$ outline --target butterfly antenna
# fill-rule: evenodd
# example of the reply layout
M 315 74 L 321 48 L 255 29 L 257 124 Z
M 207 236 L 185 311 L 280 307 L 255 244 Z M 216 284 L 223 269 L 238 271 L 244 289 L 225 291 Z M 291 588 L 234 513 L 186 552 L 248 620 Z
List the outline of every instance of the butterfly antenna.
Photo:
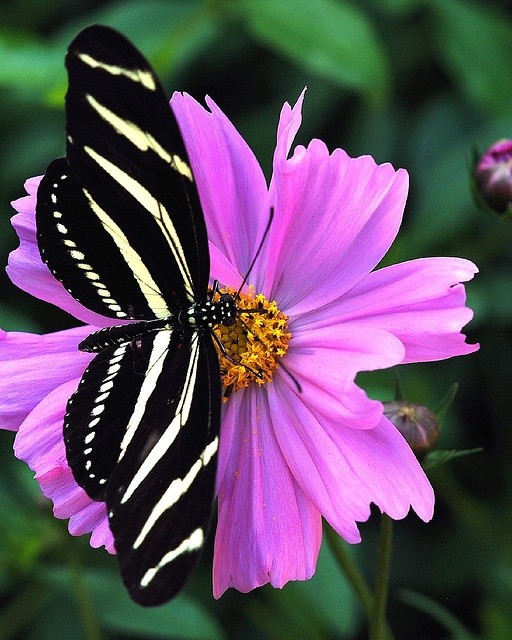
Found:
M 271 227 L 272 222 L 274 217 L 274 207 L 272 206 L 269 213 L 269 218 L 258 248 L 254 256 L 238 290 L 234 298 L 236 300 L 240 299 L 240 294 L 248 279 L 251 273 L 260 254 Z

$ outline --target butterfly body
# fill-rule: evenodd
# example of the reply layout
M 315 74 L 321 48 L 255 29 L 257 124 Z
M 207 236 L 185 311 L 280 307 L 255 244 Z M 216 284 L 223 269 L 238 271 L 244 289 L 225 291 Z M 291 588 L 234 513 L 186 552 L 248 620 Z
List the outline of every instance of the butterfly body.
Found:
M 237 312 L 235 297 L 208 289 L 209 255 L 205 224 L 194 179 L 177 124 L 156 75 L 141 54 L 121 35 L 107 27 L 91 26 L 80 33 L 70 45 L 66 59 L 69 81 L 66 99 L 67 155 L 50 163 L 38 189 L 36 213 L 37 240 L 42 259 L 68 292 L 87 309 L 110 320 L 80 343 L 79 349 L 95 354 L 66 408 L 63 430 L 67 461 L 77 482 L 92 499 L 105 502 L 123 578 L 132 598 L 143 605 L 161 604 L 180 591 L 204 546 L 214 498 L 221 401 L 220 367 L 212 336 L 214 325 L 235 323 Z
M 109 326 L 94 332 L 78 344 L 79 350 L 92 353 L 99 352 L 106 348 L 126 342 L 135 340 L 146 334 L 156 331 L 164 330 L 188 332 L 193 331 L 209 332 L 217 325 L 229 326 L 235 323 L 238 313 L 236 302 L 231 294 L 221 294 L 220 299 L 214 303 L 210 299 L 203 303 L 195 303 L 187 308 L 183 308 L 174 316 L 169 316 L 161 319 L 133 322 L 128 324 Z

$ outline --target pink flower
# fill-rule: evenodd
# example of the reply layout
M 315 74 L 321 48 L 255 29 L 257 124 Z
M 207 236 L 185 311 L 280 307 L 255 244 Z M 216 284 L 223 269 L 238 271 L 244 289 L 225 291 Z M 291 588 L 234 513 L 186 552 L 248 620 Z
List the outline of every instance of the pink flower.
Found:
M 288 581 L 309 579 L 314 572 L 321 541 L 321 516 L 348 542 L 360 541 L 357 523 L 369 518 L 371 502 L 394 519 L 404 518 L 411 506 L 425 522 L 432 518 L 434 499 L 430 484 L 403 437 L 383 414 L 383 404 L 369 398 L 354 382 L 357 373 L 406 363 L 438 360 L 475 351 L 459 331 L 473 315 L 465 305 L 464 281 L 471 279 L 477 267 L 459 258 L 420 259 L 374 271 L 398 232 L 408 190 L 408 174 L 387 164 L 377 165 L 371 157 L 350 158 L 339 148 L 331 154 L 319 139 L 289 151 L 301 121 L 302 95 L 293 109 L 286 103 L 280 115 L 270 188 L 254 155 L 223 113 L 210 99 L 206 110 L 187 95 L 174 94 L 171 104 L 183 131 L 200 194 L 210 240 L 211 276 L 236 290 L 261 239 L 272 206 L 276 214 L 249 283 L 288 316 L 288 349 L 270 382 L 233 391 L 223 406 L 218 475 L 219 512 L 213 571 L 216 598 L 231 586 L 245 592 L 268 582 L 280 588 Z M 71 534 L 92 533 L 91 544 L 114 550 L 103 503 L 93 503 L 76 484 L 66 462 L 62 437 L 62 423 L 65 406 L 91 356 L 77 351 L 77 343 L 94 329 L 113 323 L 83 308 L 57 282 L 40 260 L 35 238 L 34 209 L 38 178 L 26 182 L 28 195 L 13 203 L 19 214 L 13 219 L 21 244 L 10 256 L 9 274 L 13 282 L 31 294 L 65 309 L 88 326 L 41 336 L 19 333 L 3 334 L 0 343 L 0 414 L 3 428 L 17 430 L 15 453 L 33 468 L 42 491 L 54 501 L 55 516 L 68 519 Z

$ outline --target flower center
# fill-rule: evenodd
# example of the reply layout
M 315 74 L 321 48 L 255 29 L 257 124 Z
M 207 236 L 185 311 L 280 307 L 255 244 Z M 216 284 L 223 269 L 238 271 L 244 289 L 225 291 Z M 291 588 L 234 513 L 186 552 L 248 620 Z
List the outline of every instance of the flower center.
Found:
M 222 353 L 218 345 L 216 346 L 220 361 L 222 381 L 226 389 L 225 398 L 238 389 L 247 387 L 253 382 L 262 385 L 271 381 L 279 360 L 286 353 L 291 335 L 288 331 L 288 317 L 279 310 L 275 301 L 268 301 L 262 293 L 255 295 L 251 286 L 248 294 L 240 294 L 237 303 L 238 312 L 236 321 L 232 326 L 217 325 L 214 330 L 224 348 L 226 355 Z M 236 295 L 236 291 L 229 288 L 224 288 L 218 292 Z

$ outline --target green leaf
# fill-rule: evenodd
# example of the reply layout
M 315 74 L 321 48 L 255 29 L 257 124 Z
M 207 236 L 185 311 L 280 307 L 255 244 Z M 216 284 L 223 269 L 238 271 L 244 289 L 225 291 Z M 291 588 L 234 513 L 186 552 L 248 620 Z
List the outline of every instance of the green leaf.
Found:
M 410 149 L 410 162 L 408 168 L 415 183 L 419 195 L 414 205 L 415 210 L 400 237 L 408 251 L 407 258 L 439 252 L 439 245 L 444 247 L 451 242 L 455 251 L 461 252 L 465 238 L 469 236 L 473 225 L 481 226 L 484 217 L 484 224 L 495 222 L 476 211 L 468 186 L 468 172 L 471 149 L 477 143 L 482 149 L 512 130 L 512 118 L 510 114 L 482 124 L 472 122 L 468 111 L 442 99 L 430 103 L 419 113 L 416 126 L 404 142 Z M 500 255 L 506 249 L 507 235 L 502 229 L 503 225 L 497 223 L 500 235 L 493 241 L 480 243 L 481 248 L 488 254 Z M 503 246 L 499 245 L 503 237 Z
M 512 613 L 510 609 L 510 602 L 505 603 L 497 602 L 493 602 L 489 594 L 481 607 L 481 618 L 484 631 L 482 637 L 494 640 L 510 640 L 512 637 Z
M 359 626 L 359 607 L 351 587 L 340 571 L 339 567 L 328 544 L 324 542 L 318 559 L 316 572 L 311 580 L 304 582 L 295 582 L 290 584 L 297 596 L 302 596 L 306 604 L 306 612 L 314 611 L 324 621 L 324 625 L 340 636 L 355 636 Z
M 428 614 L 434 619 L 444 626 L 450 633 L 451 640 L 478 640 L 478 638 L 467 630 L 450 612 L 438 603 L 427 597 L 409 590 L 404 590 L 400 592 L 401 600 L 407 603 L 415 608 Z
M 0 479 L 0 573 L 6 571 L 18 575 L 28 573 L 32 570 L 40 556 L 59 546 L 60 540 L 59 524 L 41 508 L 46 505 L 46 499 L 42 498 L 37 484 L 33 479 L 33 473 L 28 467 L 19 461 L 13 460 L 11 464 L 3 462 L 2 467 L 3 472 Z M 3 447 L 13 434 L 2 433 L 0 443 Z
M 469 456 L 482 452 L 484 448 L 478 447 L 473 449 L 461 450 L 436 450 L 429 453 L 424 459 L 422 465 L 426 469 L 430 469 L 436 466 L 447 463 L 449 461 L 455 458 Z
M 459 384 L 456 382 L 452 383 L 439 403 L 434 412 L 436 415 L 440 423 L 441 423 L 444 417 L 453 404 L 459 389 Z
M 65 77 L 63 64 L 65 48 L 47 43 L 37 42 L 12 35 L 4 32 L 0 32 L 0 58 L 2 62 L 0 66 L 0 85 L 27 93 L 36 91 L 42 94 L 47 91 L 49 87 L 54 87 L 63 82 Z
M 261 593 L 263 597 L 250 599 L 246 605 L 246 612 L 257 627 L 264 631 L 268 638 L 307 638 L 311 640 L 321 640 L 327 637 L 351 637 L 356 634 L 360 623 L 358 606 L 351 588 L 339 569 L 338 565 L 328 544 L 323 544 L 320 553 L 315 574 L 310 580 L 289 582 L 282 590 L 277 590 L 267 585 Z
M 178 596 L 171 602 L 161 607 L 145 609 L 135 604 L 129 597 L 119 575 L 105 571 L 88 571 L 84 577 L 102 627 L 117 633 L 137 638 L 178 638 L 182 640 L 220 640 L 224 635 L 218 624 L 210 614 L 196 602 L 185 596 Z
M 66 567 L 47 566 L 41 573 L 41 577 L 68 593 L 77 588 L 86 590 L 81 594 L 75 592 L 75 599 L 84 598 L 84 594 L 91 604 L 91 608 L 101 628 L 124 636 L 138 638 L 193 640 L 222 640 L 225 636 L 215 619 L 199 604 L 186 596 L 180 595 L 166 605 L 153 608 L 143 608 L 130 599 L 118 572 L 98 569 L 84 569 L 80 566 L 75 566 L 71 569 Z
M 36 319 L 29 316 L 23 311 L 14 308 L 7 304 L 0 302 L 0 327 L 6 331 L 22 331 L 38 333 L 42 331 L 41 325 L 37 321 Z
M 107 6 L 67 24 L 53 39 L 46 42 L 36 42 L 21 36 L 14 36 L 8 32 L 0 32 L 0 85 L 28 93 L 33 100 L 35 91 L 42 102 L 55 107 L 62 107 L 66 86 L 64 59 L 67 46 L 80 30 L 91 23 L 99 23 L 111 26 L 126 35 L 153 63 L 158 73 L 168 73 L 176 67 L 192 57 L 209 43 L 216 32 L 216 25 L 211 12 L 205 8 L 204 3 L 175 1 L 171 3 L 161 0 L 149 0 L 143 3 L 133 0 Z
M 372 4 L 380 11 L 385 12 L 391 15 L 401 15 L 413 11 L 423 4 L 425 0 L 372 0 Z
M 447 69 L 453 75 L 461 90 L 476 104 L 494 114 L 503 114 L 509 112 L 512 101 L 511 63 L 512 59 L 512 24 L 505 15 L 487 5 L 478 4 L 467 0 L 431 0 L 435 24 L 431 30 L 437 44 L 438 53 Z
M 44 586 L 36 582 L 29 583 L 20 588 L 7 605 L 3 607 L 0 613 L 0 637 L 5 639 L 10 638 L 21 637 L 21 633 L 27 629 L 31 623 L 44 608 L 53 593 Z
M 86 628 L 70 592 L 51 589 L 50 595 L 54 595 L 34 621 L 31 622 L 30 629 L 22 636 L 18 636 L 26 640 L 93 640 L 102 640 L 100 637 L 87 634 Z M 46 586 L 40 590 L 44 590 L 48 591 L 48 587 Z
M 509 327 L 512 320 L 512 290 L 510 284 L 510 274 L 505 271 L 501 271 L 497 269 L 494 271 L 487 270 L 472 284 L 471 297 L 471 306 L 475 311 L 475 316 L 480 324 L 485 323 L 492 323 L 497 327 Z
M 175 0 L 171 3 L 166 0 L 148 0 L 142 3 L 138 0 L 130 0 L 111 4 L 107 3 L 97 10 L 68 25 L 59 35 L 59 42 L 66 46 L 79 30 L 92 23 L 100 23 L 118 30 L 133 42 L 151 62 L 159 75 L 174 71 L 177 66 L 192 58 L 209 44 L 217 31 L 217 23 L 206 3 L 188 0 Z
M 231 4 L 232 10 L 242 17 L 253 34 L 263 43 L 300 65 L 309 73 L 315 73 L 340 85 L 352 88 L 365 95 L 375 104 L 383 101 L 387 92 L 389 79 L 388 61 L 369 18 L 352 4 L 330 0 L 319 0 L 312 2 L 305 0 L 243 0 Z

